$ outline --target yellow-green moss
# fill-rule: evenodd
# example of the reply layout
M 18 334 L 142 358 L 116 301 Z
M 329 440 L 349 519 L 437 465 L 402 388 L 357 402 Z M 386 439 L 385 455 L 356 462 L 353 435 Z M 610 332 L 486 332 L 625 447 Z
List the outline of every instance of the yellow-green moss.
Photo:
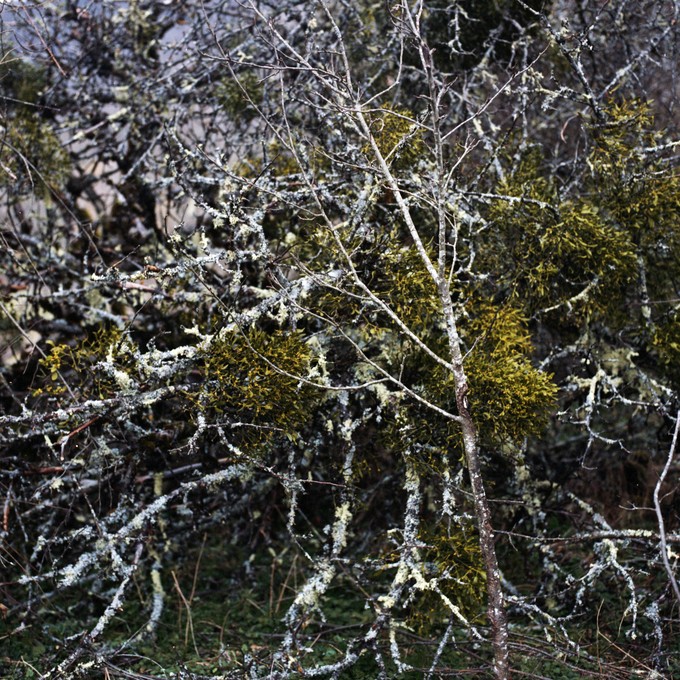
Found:
M 592 175 L 592 200 L 597 202 L 603 215 L 624 231 L 635 245 L 646 270 L 646 276 L 650 297 L 662 299 L 675 294 L 675 283 L 680 273 L 680 178 L 675 170 L 662 160 L 662 155 L 651 150 L 663 143 L 662 136 L 655 130 L 650 105 L 637 99 L 610 104 L 606 110 L 607 124 L 593 127 L 594 144 L 588 160 Z
M 311 407 L 316 391 L 292 376 L 307 376 L 312 358 L 310 350 L 300 333 L 286 333 L 279 331 L 271 333 L 253 329 L 245 333 L 236 332 L 225 335 L 211 344 L 203 353 L 202 387 L 195 396 L 201 409 L 217 413 L 229 414 L 250 425 L 264 429 L 251 432 L 258 440 L 276 431 L 295 438 L 298 428 L 311 416 Z
M 662 164 L 655 153 L 646 153 L 644 149 L 652 148 L 661 142 L 661 135 L 654 130 L 654 122 L 649 105 L 639 100 L 632 100 L 610 105 L 606 111 L 607 124 L 593 129 L 594 145 L 587 161 L 592 172 L 598 200 L 617 222 L 628 230 L 641 244 L 654 242 L 644 238 L 646 232 L 651 232 L 652 238 L 662 235 L 676 237 L 677 228 L 673 220 L 680 214 L 680 180 L 676 174 Z
M 249 121 L 257 115 L 257 109 L 261 104 L 264 94 L 264 89 L 262 81 L 254 72 L 242 73 L 237 78 L 225 78 L 216 84 L 214 92 L 215 99 L 225 113 L 239 120 Z
M 519 441 L 529 435 L 539 434 L 544 428 L 548 417 L 555 407 L 557 390 L 551 375 L 540 371 L 532 365 L 529 356 L 532 350 L 532 343 L 521 312 L 511 306 L 496 307 L 490 304 L 480 304 L 475 311 L 475 315 L 463 329 L 465 340 L 470 349 L 464 364 L 469 382 L 469 396 L 470 410 L 483 436 L 498 441 Z
M 0 59 L 0 93 L 7 93 L 7 109 L 3 124 L 5 128 L 0 145 L 0 164 L 14 191 L 35 193 L 43 199 L 48 195 L 50 187 L 58 188 L 66 181 L 71 169 L 70 159 L 51 123 L 42 117 L 40 107 L 35 106 L 47 84 L 45 68 L 14 57 L 7 52 Z
M 421 552 L 425 580 L 437 579 L 437 584 L 442 595 L 458 608 L 462 616 L 473 622 L 479 621 L 484 613 L 486 598 L 486 576 L 479 543 L 478 533 L 471 523 L 465 524 L 443 523 L 432 529 L 423 528 L 419 533 L 419 538 L 426 546 Z M 451 617 L 451 608 L 443 599 L 440 594 L 430 590 L 422 590 L 408 609 L 407 624 L 424 634 L 434 626 L 440 625 Z
M 34 390 L 35 397 L 44 394 L 55 396 L 65 395 L 68 391 L 67 386 L 73 390 L 87 392 L 97 398 L 103 399 L 110 398 L 120 393 L 120 386 L 110 374 L 95 368 L 98 363 L 110 357 L 116 369 L 126 375 L 136 372 L 129 337 L 116 327 L 103 326 L 73 346 L 64 343 L 56 344 L 47 341 L 51 348 L 39 362 L 42 385 Z
M 9 177 L 13 188 L 22 192 L 31 191 L 44 198 L 49 194 L 50 188 L 59 188 L 67 180 L 71 167 L 70 158 L 50 124 L 33 111 L 24 110 L 6 119 L 6 133 L 0 147 L 0 163 Z
M 371 113 L 368 117 L 369 127 L 382 156 L 387 160 L 393 170 L 402 170 L 414 167 L 425 151 L 425 147 L 421 128 L 413 122 L 414 116 L 412 112 L 407 109 L 388 106 L 384 106 L 379 111 Z M 371 153 L 371 146 L 367 143 L 362 150 L 370 157 Z
M 677 313 L 673 313 L 667 320 L 657 326 L 653 335 L 651 343 L 658 355 L 661 362 L 668 373 L 676 382 L 680 381 L 680 318 Z
M 486 573 L 479 543 L 479 536 L 473 520 L 460 518 L 448 519 L 430 524 L 423 522 L 418 531 L 419 547 L 413 557 L 420 567 L 420 574 L 409 574 L 414 582 L 409 585 L 410 601 L 405 611 L 405 624 L 423 634 L 438 628 L 452 616 L 452 607 L 457 608 L 457 613 L 473 623 L 478 622 L 484 615 L 486 599 Z M 373 576 L 381 579 L 386 572 L 391 572 L 400 561 L 401 555 L 390 539 L 380 544 L 378 566 Z
M 580 317 L 603 312 L 622 296 L 637 270 L 635 245 L 629 232 L 609 220 L 606 212 L 589 198 L 559 201 L 551 181 L 546 178 L 547 173 L 539 150 L 534 148 L 526 153 L 509 179 L 499 185 L 497 193 L 512 198 L 495 200 L 488 215 L 496 224 L 499 236 L 498 242 L 481 254 L 486 266 L 492 271 L 501 272 L 516 302 L 531 312 L 558 307 L 561 312 Z
M 417 333 L 426 334 L 432 331 L 437 319 L 441 314 L 441 308 L 436 287 L 419 254 L 414 247 L 391 247 L 381 253 L 368 281 L 369 286 L 376 295 L 386 302 L 402 321 Z
M 613 295 L 618 298 L 636 272 L 636 258 L 634 246 L 628 234 L 608 224 L 602 220 L 596 207 L 582 201 L 568 201 L 561 204 L 559 210 L 559 220 L 545 226 L 541 235 L 535 234 L 537 247 L 534 253 L 533 267 L 527 274 L 527 285 L 535 297 L 543 306 L 556 305 L 567 301 L 566 310 L 579 306 L 583 310 L 602 310 L 609 304 Z
M 13 105 L 19 108 L 29 108 L 25 105 L 35 104 L 41 95 L 47 83 L 46 70 L 41 66 L 14 56 L 11 50 L 7 50 L 0 57 L 0 88 L 11 95 Z
M 461 327 L 461 333 L 468 350 L 463 364 L 468 378 L 470 411 L 483 439 L 491 445 L 507 441 L 520 442 L 525 436 L 540 434 L 556 404 L 557 389 L 551 375 L 541 372 L 533 366 L 529 357 L 532 350 L 532 343 L 521 311 L 510 306 L 496 306 L 489 303 L 476 301 L 470 304 L 470 317 Z M 425 392 L 446 408 L 455 411 L 455 383 L 452 374 L 439 365 L 430 371 Z

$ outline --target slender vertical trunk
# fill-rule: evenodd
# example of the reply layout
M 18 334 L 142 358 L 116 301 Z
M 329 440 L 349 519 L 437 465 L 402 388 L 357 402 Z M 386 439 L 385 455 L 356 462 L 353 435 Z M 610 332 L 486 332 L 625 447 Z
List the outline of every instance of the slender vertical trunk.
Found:
M 482 476 L 476 428 L 467 410 L 465 393 L 460 388 L 457 392 L 458 409 L 463 418 L 462 431 L 466 461 L 469 473 L 479 533 L 480 546 L 485 567 L 487 586 L 487 612 L 492 630 L 494 655 L 494 669 L 497 679 L 504 680 L 510 677 L 508 642 L 508 627 L 503 592 L 495 547 L 494 535 L 491 523 L 490 511 Z
M 456 388 L 456 400 L 458 412 L 460 416 L 465 457 L 469 474 L 479 534 L 480 546 L 485 568 L 487 587 L 487 612 L 492 631 L 492 642 L 494 653 L 494 675 L 500 680 L 510 679 L 510 668 L 508 644 L 508 626 L 499 567 L 496 554 L 494 534 L 491 522 L 491 515 L 482 475 L 477 429 L 468 408 L 468 385 L 463 363 L 460 337 L 457 330 L 452 302 L 449 289 L 445 280 L 440 279 L 440 295 L 447 324 L 447 332 Z
M 430 110 L 437 168 L 437 180 L 435 191 L 438 221 L 438 249 L 437 268 L 432 277 L 437 285 L 444 315 L 456 388 L 456 401 L 461 423 L 466 461 L 470 477 L 481 548 L 486 572 L 488 615 L 492 631 L 495 676 L 500 680 L 507 680 L 510 676 L 508 644 L 508 625 L 489 507 L 482 476 L 477 431 L 468 409 L 467 400 L 468 385 L 463 363 L 461 344 L 447 276 L 447 261 L 455 262 L 456 256 L 455 246 L 451 249 L 447 238 L 448 224 L 445 196 L 449 176 L 444 159 L 444 140 L 441 134 L 442 121 L 439 110 L 443 88 L 436 80 L 431 51 L 420 31 L 420 14 L 414 19 L 410 14 L 414 36 L 420 41 L 421 62 L 427 75 L 430 94 Z M 424 258 L 426 266 L 430 260 Z M 430 271 L 435 267 L 430 263 Z

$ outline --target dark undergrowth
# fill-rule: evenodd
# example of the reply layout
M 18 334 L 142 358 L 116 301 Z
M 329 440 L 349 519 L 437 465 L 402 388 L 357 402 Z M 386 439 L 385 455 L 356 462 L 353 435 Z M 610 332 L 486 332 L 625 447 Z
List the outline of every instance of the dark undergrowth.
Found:
M 346 654 L 348 645 L 353 645 L 359 659 L 335 677 L 346 680 L 379 678 L 382 664 L 387 677 L 408 679 L 457 677 L 484 678 L 492 676 L 489 644 L 474 639 L 469 631 L 452 628 L 446 647 L 438 649 L 448 622 L 443 619 L 424 623 L 424 617 L 409 611 L 394 629 L 403 665 L 400 670 L 389 657 L 389 633 L 380 634 L 374 648 L 356 646 L 368 631 L 373 617 L 357 579 L 348 572 L 326 594 L 323 610 L 313 614 L 293 633 L 300 651 L 296 668 L 282 668 L 273 651 L 279 648 L 287 631 L 283 618 L 306 576 L 308 564 L 301 553 L 273 542 L 264 549 L 230 545 L 225 537 L 214 533 L 204 535 L 199 544 L 162 571 L 161 581 L 165 592 L 164 611 L 153 635 L 144 635 L 151 605 L 148 597 L 150 574 L 138 576 L 125 603 L 92 651 L 92 678 L 216 678 L 263 677 L 280 670 L 292 673 L 289 677 L 305 677 L 305 668 L 340 662 Z M 656 655 L 651 636 L 640 635 L 640 641 L 630 640 L 622 633 L 625 602 L 609 599 L 603 591 L 600 603 L 593 603 L 594 617 L 576 616 L 564 630 L 570 637 L 546 635 L 546 628 L 514 615 L 511 637 L 513 677 L 556 680 L 586 678 L 620 679 L 678 677 L 680 661 Z M 107 593 L 73 589 L 37 605 L 21 620 L 8 614 L 0 623 L 0 677 L 10 680 L 35 680 L 48 675 L 78 645 L 108 604 Z M 481 635 L 488 635 L 483 626 L 476 627 Z M 431 670 L 436 656 L 436 670 Z

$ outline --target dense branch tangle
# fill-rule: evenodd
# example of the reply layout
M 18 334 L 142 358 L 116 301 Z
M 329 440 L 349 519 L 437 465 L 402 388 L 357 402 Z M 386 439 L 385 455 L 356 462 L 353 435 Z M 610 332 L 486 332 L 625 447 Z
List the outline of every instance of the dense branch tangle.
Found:
M 387 128 L 389 115 L 398 119 L 402 131 L 401 137 L 385 142 L 384 130 L 376 130 L 370 119 L 376 115 L 375 103 L 389 96 L 391 87 L 363 101 L 355 96 L 362 90 L 356 83 L 342 33 L 328 6 L 322 3 L 323 15 L 337 39 L 335 47 L 340 57 L 336 71 L 313 64 L 314 52 L 303 55 L 295 49 L 275 26 L 251 3 L 251 8 L 261 20 L 266 21 L 272 44 L 284 50 L 286 59 L 293 60 L 297 71 L 310 74 L 315 92 L 330 108 L 333 122 L 355 128 L 363 142 L 368 165 L 365 171 L 369 183 L 376 179 L 389 188 L 414 248 L 437 293 L 440 319 L 432 323 L 445 329 L 448 342 L 449 356 L 445 359 L 435 357 L 453 376 L 457 413 L 448 416 L 460 425 L 465 456 L 470 477 L 488 589 L 488 612 L 493 631 L 496 675 L 502 678 L 508 677 L 509 670 L 507 626 L 500 575 L 495 550 L 491 518 L 483 481 L 477 430 L 468 407 L 468 383 L 463 360 L 464 352 L 456 321 L 459 311 L 453 301 L 450 286 L 452 277 L 461 275 L 463 268 L 455 247 L 458 237 L 456 220 L 450 217 L 450 187 L 454 171 L 464 156 L 447 165 L 444 158 L 445 121 L 440 114 L 446 87 L 435 78 L 431 51 L 420 31 L 421 4 L 412 15 L 408 3 L 393 8 L 395 21 L 403 28 L 402 39 L 416 43 L 423 73 L 427 76 L 427 117 L 417 120 L 402 112 L 377 108 L 383 118 L 379 123 Z M 381 311 L 385 311 L 407 337 L 430 352 L 426 344 L 390 306 L 376 295 L 357 269 L 350 245 L 343 241 L 344 234 L 323 205 L 323 197 L 317 190 L 317 181 L 307 165 L 289 123 L 289 116 L 283 103 L 284 133 L 275 133 L 282 144 L 295 160 L 316 207 L 323 219 L 341 258 L 340 265 L 352 283 Z M 393 170 L 403 149 L 427 134 L 431 145 L 425 186 L 415 194 L 410 186 L 404 187 Z M 437 229 L 435 257 L 430 257 L 425 242 L 430 237 L 416 227 L 413 209 L 423 204 L 434 213 Z M 281 102 L 285 102 L 285 83 L 281 79 Z M 364 216 L 354 214 L 351 219 L 357 223 Z M 395 378 L 396 388 L 402 387 L 401 381 Z
M 190 15 L 163 3 L 104 3 L 91 14 L 68 10 L 59 39 L 46 40 L 50 87 L 38 96 L 15 75 L 4 76 L 7 134 L 0 160 L 14 179 L 7 192 L 1 332 L 16 349 L 3 354 L 3 528 L 13 590 L 26 595 L 9 616 L 82 592 L 104 603 L 80 629 L 81 639 L 49 661 L 51 678 L 83 673 L 165 630 L 172 581 L 189 609 L 174 569 L 202 531 L 210 531 L 229 565 L 230 601 L 266 571 L 270 614 L 278 635 L 236 656 L 227 673 L 273 678 L 367 673 L 386 678 L 413 671 L 433 678 L 467 663 L 465 643 L 481 651 L 480 665 L 506 679 L 514 666 L 543 677 L 560 671 L 511 653 L 523 629 L 554 658 L 553 639 L 575 654 L 594 627 L 654 645 L 653 667 L 671 673 L 663 652 L 673 615 L 677 527 L 671 496 L 676 468 L 678 323 L 677 141 L 657 134 L 652 109 L 672 121 L 673 97 L 655 107 L 639 100 L 639 83 L 653 83 L 659 49 L 672 53 L 677 6 L 667 3 L 648 17 L 629 2 L 606 3 L 591 13 L 587 3 L 457 2 L 211 2 Z M 133 595 L 135 582 L 145 609 L 137 632 L 115 650 L 107 638 Z M 99 31 L 115 30 L 116 51 L 95 42 Z M 65 145 L 41 160 L 41 138 Z M 634 49 L 627 21 L 650 41 Z M 50 24 L 29 13 L 25 31 Z M 274 572 L 290 568 L 277 597 Z M 508 632 L 506 604 L 516 628 Z

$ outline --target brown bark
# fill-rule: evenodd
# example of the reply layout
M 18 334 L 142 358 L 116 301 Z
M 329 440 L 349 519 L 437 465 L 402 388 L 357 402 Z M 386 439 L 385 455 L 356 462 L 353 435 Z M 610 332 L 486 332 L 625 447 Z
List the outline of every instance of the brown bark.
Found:
M 492 641 L 494 652 L 494 673 L 499 680 L 510 678 L 510 671 L 508 645 L 508 628 L 503 591 L 495 547 L 495 540 L 491 520 L 490 511 L 482 476 L 476 427 L 467 409 L 466 399 L 467 383 L 464 387 L 457 390 L 457 398 L 459 413 L 463 417 L 462 432 L 466 461 L 469 473 L 478 527 L 481 553 L 484 561 L 487 583 L 487 612 L 492 631 Z
M 477 429 L 468 407 L 468 383 L 463 364 L 461 342 L 457 327 L 449 288 L 445 279 L 440 278 L 439 291 L 445 317 L 447 321 L 447 332 L 456 388 L 456 401 L 462 433 L 465 457 L 469 475 L 479 534 L 480 548 L 484 562 L 487 585 L 487 612 L 492 631 L 492 643 L 494 651 L 494 674 L 500 680 L 507 680 L 510 676 L 510 668 L 508 644 L 508 625 L 502 584 L 495 547 L 495 539 L 491 521 L 491 514 L 485 489 L 482 473 Z

